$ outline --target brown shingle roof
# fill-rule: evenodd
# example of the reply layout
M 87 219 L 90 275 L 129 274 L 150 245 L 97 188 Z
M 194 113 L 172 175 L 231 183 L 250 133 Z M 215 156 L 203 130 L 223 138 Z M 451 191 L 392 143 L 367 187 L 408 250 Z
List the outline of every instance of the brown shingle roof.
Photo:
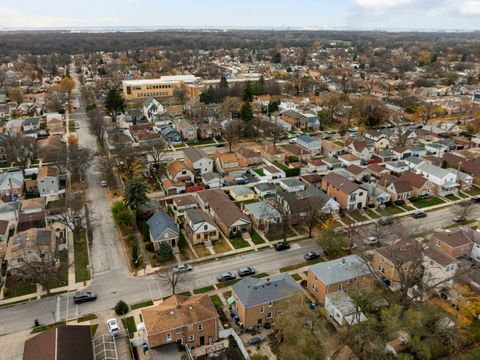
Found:
M 438 232 L 433 235 L 435 238 L 443 242 L 449 246 L 453 248 L 460 247 L 466 245 L 471 244 L 473 240 L 466 235 L 464 231 L 460 229 L 455 231 L 448 231 Z
M 341 191 L 348 194 L 360 188 L 361 187 L 357 184 L 335 173 L 330 173 L 323 177 L 323 178 L 326 182 L 336 187 Z
M 413 189 L 409 181 L 395 181 L 393 184 L 394 187 L 397 194 L 399 194 L 411 192 L 413 191 Z
M 42 177 L 49 176 L 54 177 L 58 176 L 58 169 L 55 167 L 50 166 L 46 167 L 43 167 L 39 169 L 37 176 L 38 179 L 41 179 Z
M 172 296 L 158 305 L 142 309 L 142 315 L 147 334 L 152 334 L 159 333 L 207 320 L 220 317 L 219 316 L 209 296 L 204 294 L 189 297 L 177 295 Z
M 425 255 L 439 264 L 444 267 L 457 262 L 457 259 L 456 259 L 450 255 L 442 251 L 432 247 L 428 249 L 427 249 L 425 253 Z
M 168 164 L 166 169 L 171 176 L 174 177 L 180 172 L 184 170 L 188 170 L 184 163 L 180 161 L 176 160 Z
M 408 181 L 415 188 L 420 189 L 427 181 L 427 180 L 423 175 L 419 174 L 415 174 L 410 172 L 407 172 L 403 174 L 399 177 L 400 182 L 401 181 Z
M 345 170 L 355 175 L 357 175 L 365 171 L 365 168 L 364 168 L 353 164 L 346 167 Z
M 70 325 L 50 329 L 30 339 L 25 342 L 23 360 L 94 360 L 93 349 L 90 330 L 90 326 Z
M 401 264 L 406 262 L 411 259 L 414 255 L 415 251 L 420 245 L 414 240 L 406 239 L 408 240 L 401 240 L 391 245 L 379 248 L 375 250 L 377 252 L 389 261 Z

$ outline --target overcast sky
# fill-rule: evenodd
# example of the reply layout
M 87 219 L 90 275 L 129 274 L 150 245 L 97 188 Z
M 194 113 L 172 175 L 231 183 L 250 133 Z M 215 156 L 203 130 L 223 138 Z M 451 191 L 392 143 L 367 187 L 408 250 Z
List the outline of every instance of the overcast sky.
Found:
M 120 26 L 195 27 L 287 27 L 399 29 L 466 29 L 480 29 L 480 0 L 172 0 L 14 0 L 0 0 L 0 28 L 55 27 Z

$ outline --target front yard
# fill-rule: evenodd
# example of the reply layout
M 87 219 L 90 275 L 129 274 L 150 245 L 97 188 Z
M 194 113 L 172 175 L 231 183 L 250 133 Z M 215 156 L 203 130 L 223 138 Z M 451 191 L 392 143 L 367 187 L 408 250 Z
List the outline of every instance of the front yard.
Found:
M 76 282 L 82 282 L 90 279 L 90 275 L 88 267 L 89 264 L 86 234 L 85 230 L 83 230 L 80 237 L 79 241 L 74 241 L 74 248 L 75 270 L 75 276 Z
M 215 253 L 222 253 L 227 252 L 232 250 L 231 246 L 228 243 L 223 237 L 220 237 L 220 240 L 214 243 L 213 246 Z
M 6 286 L 4 292 L 5 299 L 13 298 L 14 297 L 32 294 L 36 292 L 36 285 L 31 283 L 26 282 L 19 280 L 18 281 L 12 277 L 7 277 Z
M 469 191 L 465 191 L 468 195 L 473 196 L 480 195 L 480 187 L 474 186 Z
M 391 216 L 397 214 L 399 214 L 405 212 L 405 210 L 399 207 L 392 204 L 387 206 L 383 209 L 378 209 L 377 212 L 381 214 L 383 216 Z
M 252 231 L 251 235 L 251 239 L 252 241 L 255 245 L 259 245 L 265 243 L 265 241 L 256 231 Z
M 238 237 L 237 237 L 230 239 L 230 242 L 235 249 L 240 249 L 242 248 L 249 247 L 249 243 L 246 241 L 240 236 Z
M 429 206 L 439 205 L 444 203 L 446 202 L 442 199 L 438 197 L 435 196 L 428 199 L 420 200 L 418 200 L 412 203 L 415 207 L 420 208 L 431 207 Z

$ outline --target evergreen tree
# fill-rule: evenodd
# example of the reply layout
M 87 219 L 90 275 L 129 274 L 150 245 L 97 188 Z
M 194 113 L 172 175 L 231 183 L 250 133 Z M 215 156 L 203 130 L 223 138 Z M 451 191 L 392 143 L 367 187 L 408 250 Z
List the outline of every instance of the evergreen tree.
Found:
M 281 55 L 279 52 L 275 52 L 277 53 L 273 56 L 272 61 L 273 63 L 277 64 L 281 63 L 282 60 Z
M 140 179 L 134 179 L 129 181 L 128 181 L 125 187 L 125 203 L 133 210 L 138 210 L 150 200 L 147 195 L 148 191 L 148 186 L 146 182 Z
M 117 120 L 116 119 L 116 114 L 119 112 L 123 113 L 125 110 L 125 102 L 121 93 L 119 89 L 117 88 L 111 88 L 108 92 L 106 97 L 104 106 L 109 115 L 111 116 L 113 121 Z
M 226 78 L 224 75 L 222 75 L 220 80 L 219 87 L 221 89 L 228 89 L 229 86 Z
M 252 86 L 250 81 L 247 81 L 245 90 L 243 98 L 244 101 L 249 103 L 253 101 L 253 95 L 254 97 Z
M 274 101 L 270 101 L 268 105 L 268 113 L 270 114 L 279 110 L 280 101 L 278 101 L 272 100 Z
M 248 122 L 252 120 L 253 118 L 253 111 L 251 107 L 249 102 L 245 102 L 242 107 L 241 112 L 241 119 L 244 121 Z
M 263 75 L 262 75 L 259 80 L 257 85 L 257 89 L 258 95 L 262 95 L 265 94 L 266 88 L 265 80 Z

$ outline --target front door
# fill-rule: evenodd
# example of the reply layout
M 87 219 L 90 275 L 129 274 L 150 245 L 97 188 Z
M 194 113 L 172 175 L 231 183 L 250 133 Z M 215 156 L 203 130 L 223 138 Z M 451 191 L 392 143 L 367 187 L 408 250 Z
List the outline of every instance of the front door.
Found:
M 258 319 L 258 322 L 257 322 L 259 326 L 262 326 L 263 320 L 262 319 Z
M 206 345 L 205 344 L 205 340 L 204 336 L 201 336 L 200 339 L 200 346 Z

